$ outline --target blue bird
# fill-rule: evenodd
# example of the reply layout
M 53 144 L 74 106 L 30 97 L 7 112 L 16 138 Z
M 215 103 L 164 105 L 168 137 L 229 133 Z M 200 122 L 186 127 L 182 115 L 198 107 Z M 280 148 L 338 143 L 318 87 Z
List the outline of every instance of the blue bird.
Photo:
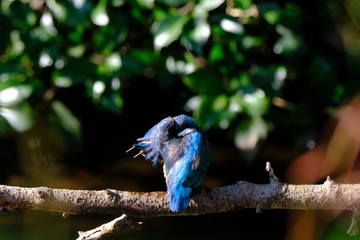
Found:
M 167 190 L 167 195 L 170 205 L 170 209 L 174 212 L 184 212 L 190 201 L 192 194 L 192 190 L 200 185 L 203 179 L 207 169 L 213 157 L 212 151 L 205 135 L 199 127 L 194 119 L 185 115 L 181 115 L 174 117 L 168 117 L 164 119 L 151 128 L 142 138 L 138 138 L 136 143 L 127 152 L 133 149 L 139 149 L 140 151 L 134 158 L 140 155 L 144 155 L 145 159 L 151 161 L 153 166 L 164 163 L 164 176 L 166 180 Z

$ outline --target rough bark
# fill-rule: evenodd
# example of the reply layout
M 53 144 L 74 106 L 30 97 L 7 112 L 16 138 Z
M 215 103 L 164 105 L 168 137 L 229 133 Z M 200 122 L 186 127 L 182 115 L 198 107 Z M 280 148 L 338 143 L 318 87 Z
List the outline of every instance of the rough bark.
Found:
M 117 222 L 128 221 L 121 226 L 128 226 L 130 219 L 138 220 L 151 217 L 186 215 L 198 215 L 232 211 L 247 208 L 254 208 L 258 212 L 264 209 L 292 209 L 305 210 L 328 209 L 345 209 L 353 211 L 352 223 L 348 232 L 353 235 L 357 232 L 357 222 L 360 205 L 360 184 L 337 184 L 329 178 L 322 184 L 312 185 L 296 185 L 279 182 L 268 163 L 267 168 L 270 176 L 270 184 L 257 184 L 241 181 L 229 186 L 201 190 L 195 192 L 187 210 L 183 213 L 175 213 L 170 211 L 165 192 L 135 192 L 121 191 L 109 189 L 96 191 L 88 190 L 80 190 L 58 189 L 43 187 L 30 188 L 0 185 L 0 210 L 5 211 L 19 209 L 25 209 L 62 212 L 64 217 L 73 214 L 114 214 L 118 215 L 125 214 L 130 217 L 124 217 Z
M 316 185 L 295 185 L 277 182 L 271 182 L 267 184 L 257 184 L 241 181 L 232 185 L 216 188 L 197 191 L 194 195 L 187 210 L 182 214 L 170 212 L 165 192 L 132 192 L 107 189 L 103 190 L 80 190 L 58 189 L 43 187 L 30 188 L 0 185 L 0 205 L 3 210 L 25 209 L 61 212 L 68 214 L 92 214 L 97 213 L 118 215 L 124 213 L 141 217 L 171 216 L 180 215 L 197 215 L 232 211 L 245 208 L 264 209 L 299 209 L 303 210 L 326 209 L 345 209 L 352 210 L 360 208 L 360 184 L 338 184 L 329 179 L 325 183 Z

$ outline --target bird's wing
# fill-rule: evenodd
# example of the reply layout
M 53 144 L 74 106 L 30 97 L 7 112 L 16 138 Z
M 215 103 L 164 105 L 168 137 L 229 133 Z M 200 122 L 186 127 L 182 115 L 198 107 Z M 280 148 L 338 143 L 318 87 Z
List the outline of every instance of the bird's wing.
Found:
M 161 151 L 162 145 L 167 137 L 169 130 L 174 124 L 174 119 L 171 117 L 167 117 L 154 126 L 146 133 L 144 137 L 137 139 L 137 143 L 130 149 L 128 151 L 134 148 L 140 150 L 139 154 L 135 155 L 135 157 L 140 154 L 144 156 L 146 160 L 151 160 L 154 167 L 162 160 Z
M 187 143 L 184 156 L 189 163 L 192 163 L 187 165 L 188 166 L 187 175 L 182 185 L 185 187 L 192 187 L 192 188 L 200 186 L 203 179 L 206 171 L 212 159 L 212 153 L 209 145 L 205 137 L 201 132 L 197 131 L 192 131 L 183 138 Z

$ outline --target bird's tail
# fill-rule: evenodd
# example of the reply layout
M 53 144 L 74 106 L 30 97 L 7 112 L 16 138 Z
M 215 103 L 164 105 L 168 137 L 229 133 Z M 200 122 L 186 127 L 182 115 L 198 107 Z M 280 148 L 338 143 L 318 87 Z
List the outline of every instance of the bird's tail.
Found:
M 190 201 L 191 197 L 192 189 L 188 187 L 183 187 L 181 184 L 178 183 L 174 184 L 172 188 L 168 188 L 167 196 L 170 203 L 170 207 L 171 211 L 176 212 L 184 212 Z
M 167 197 L 170 203 L 170 207 L 171 211 L 176 212 L 184 212 L 190 201 L 192 193 L 192 188 L 190 187 L 184 187 L 183 184 L 185 179 L 187 175 L 186 171 L 188 171 L 188 167 L 184 166 L 179 166 L 175 168 L 174 168 L 172 172 L 168 176 L 166 180 L 167 180 Z M 184 165 L 187 165 L 187 162 L 183 162 Z

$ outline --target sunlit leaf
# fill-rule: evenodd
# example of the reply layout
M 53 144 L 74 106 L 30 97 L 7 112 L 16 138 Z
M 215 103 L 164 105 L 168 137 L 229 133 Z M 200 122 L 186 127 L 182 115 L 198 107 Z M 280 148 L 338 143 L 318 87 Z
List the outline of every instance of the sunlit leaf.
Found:
M 210 26 L 206 19 L 206 17 L 195 17 L 194 22 L 195 27 L 188 31 L 183 33 L 181 37 L 181 44 L 188 50 L 197 54 L 202 55 L 203 53 L 203 46 L 207 41 L 209 38 L 211 33 L 210 28 Z
M 212 105 L 213 111 L 220 111 L 225 110 L 228 106 L 228 97 L 224 94 L 220 95 L 218 95 L 214 100 Z
M 46 4 L 58 20 L 63 21 L 65 20 L 67 15 L 67 11 L 65 7 L 57 2 L 56 0 L 49 0 L 45 2 L 47 3 Z
M 121 84 L 120 80 L 117 78 L 113 78 L 111 79 L 101 79 L 94 81 L 87 81 L 87 90 L 88 94 L 92 97 L 93 102 L 97 105 L 102 107 L 102 108 L 114 113 L 117 114 L 121 113 L 123 105 L 123 99 L 121 93 L 119 89 Z
M 197 9 L 201 11 L 211 11 L 217 8 L 226 1 L 224 0 L 201 0 L 196 6 Z
M 54 77 L 52 79 L 53 83 L 58 87 L 62 88 L 66 88 L 72 86 L 73 84 L 73 82 L 71 78 L 67 76 L 63 76 L 56 74 L 56 72 L 55 71 Z
M 196 69 L 196 67 L 193 63 L 180 60 L 175 60 L 174 57 L 171 56 L 167 58 L 166 62 L 166 66 L 169 72 L 175 74 L 189 74 L 193 73 Z
M 197 96 L 189 100 L 187 104 L 188 107 L 194 109 L 194 115 L 200 125 L 204 128 L 215 127 L 223 129 L 227 129 L 235 118 L 236 117 L 236 113 L 230 111 L 228 101 L 228 97 L 225 95 L 204 95 L 202 96 Z
M 156 50 L 160 50 L 173 42 L 178 39 L 181 33 L 186 22 L 188 21 L 189 17 L 186 15 L 178 16 L 180 15 L 173 15 L 175 16 L 170 16 L 166 18 L 159 22 L 154 23 L 153 28 L 152 26 L 152 31 L 154 35 L 154 46 Z
M 57 33 L 57 29 L 54 26 L 54 24 L 52 16 L 49 12 L 45 11 L 41 17 L 40 20 L 40 24 L 47 33 L 51 36 L 56 36 L 58 32 Z
M 200 21 L 196 23 L 191 35 L 193 40 L 197 42 L 197 43 L 204 44 L 208 39 L 210 35 L 210 25 L 205 21 Z
M 244 37 L 242 41 L 242 45 L 247 49 L 259 46 L 261 43 L 262 45 L 263 39 L 261 38 L 256 36 L 252 36 L 248 35 Z
M 112 53 L 112 54 L 108 56 L 105 60 L 103 64 L 99 65 L 98 71 L 100 74 L 107 73 L 111 73 L 115 71 L 119 70 L 122 65 L 122 61 L 121 56 L 117 53 Z
M 0 90 L 0 107 L 3 106 L 13 106 L 18 104 L 30 96 L 33 91 L 33 89 L 28 85 L 17 85 L 19 86 L 14 86 L 6 88 L 2 90 Z
M 13 129 L 19 132 L 23 132 L 29 129 L 33 124 L 33 116 L 31 108 L 27 104 L 23 103 L 24 104 L 19 104 L 15 106 L 7 107 L 1 107 L 0 110 L 0 116 L 2 116 L 8 123 Z
M 244 31 L 244 29 L 242 25 L 238 22 L 225 18 L 220 21 L 220 25 L 221 27 L 224 31 L 236 34 L 242 34 Z
M 111 3 L 111 5 L 115 7 L 119 7 L 123 5 L 125 2 L 125 0 L 112 0 Z
M 99 81 L 95 81 L 92 86 L 92 94 L 93 98 L 98 99 L 100 99 L 101 96 L 104 92 L 106 88 L 106 86 L 104 82 L 105 81 L 103 81 L 97 80 Z
M 104 26 L 108 25 L 109 21 L 109 17 L 106 11 L 107 0 L 100 0 L 91 13 L 91 19 L 93 23 L 99 26 Z
M 264 92 L 260 89 L 256 89 L 254 92 L 248 93 L 244 93 L 241 98 L 241 105 L 248 114 L 255 117 L 260 116 L 267 112 L 269 105 L 269 101 Z
M 280 19 L 281 13 L 281 9 L 277 3 L 275 2 L 261 2 L 263 3 L 259 3 L 259 8 L 260 12 L 264 18 L 269 24 L 273 25 L 278 23 Z
M 146 7 L 146 8 L 151 9 L 154 7 L 154 1 L 156 0 L 137 0 L 137 2 L 141 4 Z
M 11 46 L 8 50 L 8 54 L 16 56 L 21 54 L 24 50 L 25 46 L 24 42 L 21 40 L 19 31 L 15 30 L 13 30 L 10 34 Z
M 82 44 L 80 44 L 76 46 L 72 46 L 67 49 L 67 54 L 68 52 L 69 56 L 71 56 L 75 58 L 79 58 L 82 57 L 82 56 L 85 51 L 85 46 Z
M 280 19 L 280 15 L 279 11 L 271 10 L 267 11 L 263 14 L 264 17 L 268 23 L 273 25 L 278 23 L 279 19 Z
M 273 48 L 273 51 L 277 54 L 286 54 L 291 53 L 298 49 L 300 45 L 300 40 L 298 36 L 295 33 L 281 25 L 279 25 L 275 28 L 280 35 L 281 36 L 275 44 Z

